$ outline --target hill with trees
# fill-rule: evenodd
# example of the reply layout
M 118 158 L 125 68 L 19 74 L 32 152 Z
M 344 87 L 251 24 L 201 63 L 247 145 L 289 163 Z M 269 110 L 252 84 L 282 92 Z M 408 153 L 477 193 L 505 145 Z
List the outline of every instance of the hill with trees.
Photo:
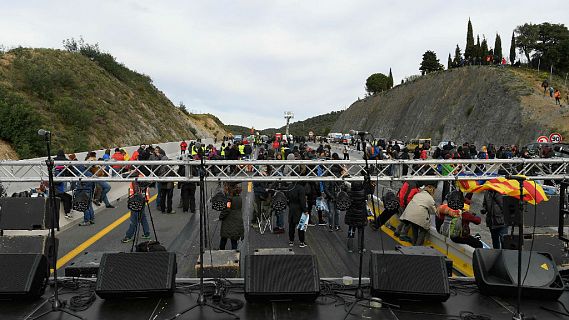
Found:
M 457 43 L 453 58 L 449 52 L 446 72 L 434 52 L 427 49 L 420 64 L 421 75 L 409 76 L 399 85 L 387 90 L 383 88 L 373 91 L 366 89 L 369 94 L 365 99 L 354 102 L 340 117 L 333 127 L 332 131 L 343 132 L 355 128 L 372 132 L 376 137 L 400 139 L 404 140 L 421 137 L 462 142 L 509 144 L 524 144 L 534 141 L 538 136 L 558 132 L 565 136 L 569 135 L 569 88 L 566 83 L 569 70 L 569 30 L 562 24 L 543 23 L 539 24 L 526 23 L 513 29 L 508 56 L 504 56 L 502 39 L 499 33 L 495 35 L 494 46 L 490 47 L 485 36 L 477 35 L 475 43 L 472 23 L 469 18 L 467 25 L 465 54 Z M 557 89 L 561 94 L 560 105 L 550 96 L 549 89 Z M 367 89 L 371 77 L 366 80 Z
M 193 115 L 188 113 L 183 105 L 177 107 L 159 90 L 154 86 L 150 77 L 132 70 L 117 62 L 111 54 L 100 51 L 97 45 L 91 45 L 71 39 L 63 42 L 66 50 L 19 48 L 0 52 L 0 144 L 4 148 L 11 147 L 20 159 L 46 155 L 44 143 L 37 135 L 37 129 L 43 128 L 52 132 L 53 150 L 61 148 L 68 152 L 84 151 L 118 146 L 154 143 L 201 137 L 223 136 L 225 132 L 220 121 L 210 115 Z M 14 157 L 14 153 L 2 152 L 0 158 Z

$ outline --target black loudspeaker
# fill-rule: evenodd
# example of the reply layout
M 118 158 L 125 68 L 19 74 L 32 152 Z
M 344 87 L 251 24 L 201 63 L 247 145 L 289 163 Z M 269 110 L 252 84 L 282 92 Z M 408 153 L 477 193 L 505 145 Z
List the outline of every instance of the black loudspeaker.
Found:
M 40 253 L 46 255 L 50 267 L 54 253 L 57 253 L 58 249 L 59 239 L 55 237 L 55 248 L 53 247 L 51 238 L 47 236 L 40 235 L 36 236 L 0 236 L 0 253 Z
M 0 230 L 40 230 L 50 228 L 52 224 L 52 217 L 48 199 L 43 197 L 26 197 L 24 198 L 0 198 Z M 59 199 L 56 199 L 56 223 L 55 228 L 58 228 L 59 204 Z
M 449 282 L 447 274 L 445 258 L 441 256 L 417 255 L 404 254 L 394 251 L 385 251 L 384 254 L 380 251 L 371 251 L 370 268 L 371 292 L 373 296 L 388 299 L 424 300 L 433 301 L 446 301 L 450 296 Z
M 499 296 L 516 296 L 517 292 L 518 262 L 518 250 L 476 249 L 473 258 L 473 267 L 476 281 L 481 293 L 488 295 Z M 564 283 L 550 254 L 533 251 L 522 251 L 522 278 L 523 288 L 522 293 L 524 297 L 540 299 L 557 299 L 564 292 Z
M 135 252 L 131 253 L 106 253 L 101 257 L 95 291 L 100 298 L 107 299 L 130 297 L 142 297 L 169 296 L 173 295 L 175 288 L 175 277 L 177 270 L 176 258 L 175 253 L 169 252 Z
M 318 296 L 320 292 L 320 282 L 317 261 L 315 255 L 285 255 L 247 255 L 245 259 L 245 297 L 248 302 L 259 302 L 287 300 L 309 302 L 313 302 Z
M 46 282 L 49 274 L 47 260 L 45 256 L 41 254 L 31 254 L 5 253 L 0 255 L 0 299 L 25 299 L 38 298 L 45 292 Z

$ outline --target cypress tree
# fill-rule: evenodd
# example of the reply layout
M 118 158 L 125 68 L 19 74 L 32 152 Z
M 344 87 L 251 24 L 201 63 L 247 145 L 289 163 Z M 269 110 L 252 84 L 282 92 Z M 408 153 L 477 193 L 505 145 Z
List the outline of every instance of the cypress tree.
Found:
M 510 49 L 510 56 L 509 54 L 510 61 L 512 65 L 515 63 L 516 53 L 516 42 L 514 32 L 512 32 L 512 35 Z
M 496 34 L 496 36 L 494 48 L 494 63 L 498 64 L 501 63 L 502 58 L 503 56 L 502 51 L 501 38 L 499 34 Z
M 487 41 L 484 36 L 482 41 L 480 53 L 482 64 L 487 64 L 486 59 L 489 53 L 488 48 Z
M 454 57 L 453 64 L 455 67 L 460 67 L 461 65 L 462 56 L 460 48 L 458 44 L 456 46 L 455 53 Z
M 451 56 L 451 55 L 449 52 L 447 64 L 447 69 L 451 69 L 453 66 Z
M 390 67 L 388 79 L 389 79 L 389 88 L 392 88 L 394 84 L 393 81 L 392 71 Z
M 476 63 L 474 64 L 479 63 L 482 61 L 481 50 L 481 46 L 480 42 L 479 35 L 477 35 L 477 42 L 475 46 L 475 52 L 474 56 L 476 61 L 474 62 Z
M 465 51 L 465 59 L 470 61 L 475 56 L 473 50 L 474 52 L 474 44 L 473 31 L 472 24 L 470 19 L 469 17 L 467 28 L 467 35 Z

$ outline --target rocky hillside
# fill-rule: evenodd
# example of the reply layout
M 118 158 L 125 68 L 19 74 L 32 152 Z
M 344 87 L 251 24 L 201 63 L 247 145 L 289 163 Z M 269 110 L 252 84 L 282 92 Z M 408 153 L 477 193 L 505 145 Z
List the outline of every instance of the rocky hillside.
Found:
M 189 115 L 178 108 L 160 91 L 153 85 L 150 77 L 131 70 L 120 64 L 109 54 L 97 52 L 89 57 L 78 52 L 70 52 L 61 50 L 17 48 L 0 54 L 0 139 L 10 144 L 21 159 L 45 154 L 43 141 L 39 139 L 36 132 L 40 127 L 52 131 L 54 149 L 62 148 L 69 152 L 143 143 L 152 143 L 217 136 L 221 137 L 226 133 L 218 119 L 209 115 Z
M 449 140 L 460 142 L 468 141 L 481 145 L 491 142 L 497 144 L 524 144 L 534 141 L 541 134 L 548 135 L 553 132 L 559 132 L 569 139 L 569 109 L 565 100 L 567 89 L 563 84 L 563 79 L 553 77 L 552 86 L 559 87 L 563 97 L 563 107 L 556 106 L 552 98 L 543 96 L 543 91 L 540 87 L 541 83 L 548 76 L 545 72 L 540 74 L 535 70 L 481 66 L 470 66 L 429 74 L 393 88 L 388 91 L 354 102 L 339 118 L 331 130 L 337 132 L 346 132 L 351 129 L 370 131 L 377 138 L 387 138 L 408 139 L 420 137 L 432 138 L 434 142 Z

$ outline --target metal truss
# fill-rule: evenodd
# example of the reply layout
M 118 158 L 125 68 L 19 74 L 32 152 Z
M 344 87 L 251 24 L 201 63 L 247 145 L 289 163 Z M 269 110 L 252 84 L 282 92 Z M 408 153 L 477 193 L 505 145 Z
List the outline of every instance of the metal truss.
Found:
M 166 161 L 120 161 L 116 162 L 94 161 L 55 161 L 56 170 L 55 182 L 89 181 L 127 182 L 131 181 L 184 182 L 198 182 L 202 171 L 207 181 L 303 181 L 307 180 L 328 181 L 361 181 L 366 173 L 365 160 L 305 161 L 294 161 L 272 160 L 254 161 L 242 160 L 236 161 L 224 160 L 206 161 L 202 169 L 199 161 L 189 160 L 170 160 Z M 531 179 L 562 180 L 569 179 L 569 158 L 551 158 L 549 159 L 503 159 L 481 160 L 399 160 L 369 161 L 369 173 L 373 180 L 384 181 L 425 180 L 486 180 L 505 175 L 523 175 Z M 46 163 L 42 161 L 25 161 L 0 161 L 0 182 L 36 182 L 48 180 Z M 449 165 L 452 171 L 449 175 L 443 176 L 440 169 L 444 165 Z M 180 166 L 186 167 L 184 175 L 180 174 Z

